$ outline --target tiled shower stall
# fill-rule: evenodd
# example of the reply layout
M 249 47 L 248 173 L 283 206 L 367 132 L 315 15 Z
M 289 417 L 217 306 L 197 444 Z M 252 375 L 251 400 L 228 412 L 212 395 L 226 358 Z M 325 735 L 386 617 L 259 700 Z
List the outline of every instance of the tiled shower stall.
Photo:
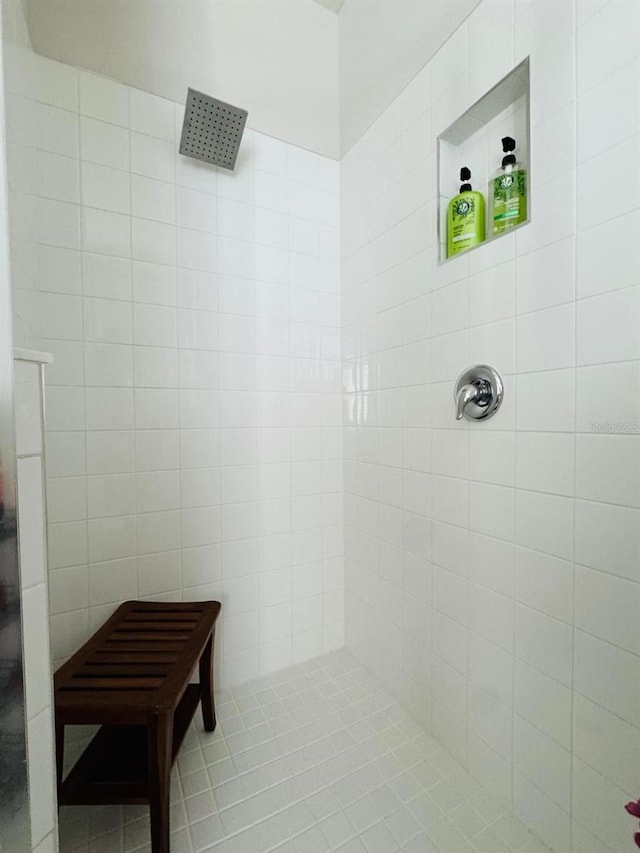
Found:
M 222 683 L 241 682 L 343 645 L 342 416 L 341 412 L 338 163 L 248 130 L 235 174 L 225 173 L 179 155 L 176 148 L 185 107 L 51 60 L 23 54 L 36 93 L 30 98 L 22 63 L 8 82 L 11 201 L 28 215 L 13 243 L 14 302 L 25 344 L 53 353 L 55 362 L 47 374 L 46 414 L 49 575 L 54 659 L 66 658 L 119 602 L 132 597 L 225 598 L 225 610 L 218 648 Z M 35 119 L 27 128 L 10 119 L 29 110 Z
M 177 852 L 266 853 L 435 851 L 621 853 L 631 849 L 633 824 L 622 806 L 640 795 L 640 573 L 640 395 L 640 4 L 635 0 L 483 0 L 339 161 L 249 128 L 235 172 L 231 174 L 184 159 L 177 152 L 183 105 L 36 54 L 13 36 L 3 40 L 14 344 L 54 355 L 45 372 L 49 598 L 53 663 L 62 662 L 125 598 L 220 599 L 224 604 L 216 644 L 221 728 L 213 738 L 191 731 L 174 780 L 174 843 Z M 447 263 L 438 263 L 437 137 L 465 111 L 528 56 L 530 60 L 531 158 L 530 224 Z M 147 850 L 146 813 L 120 809 L 80 816 L 61 812 L 62 851 Z M 499 414 L 486 422 L 455 421 L 453 389 L 456 376 L 473 363 L 489 363 L 502 374 L 506 395 Z

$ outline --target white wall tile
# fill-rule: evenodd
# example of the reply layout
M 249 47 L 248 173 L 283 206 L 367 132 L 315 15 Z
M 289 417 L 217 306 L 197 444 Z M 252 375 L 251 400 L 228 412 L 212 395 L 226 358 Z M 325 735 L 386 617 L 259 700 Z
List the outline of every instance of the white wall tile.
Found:
M 516 660 L 514 682 L 514 705 L 517 713 L 566 748 L 570 749 L 572 728 L 571 717 L 571 690 L 540 671 L 520 660 Z
M 516 297 L 518 313 L 526 313 L 546 308 L 572 300 L 575 293 L 575 266 L 573 240 L 568 238 L 518 258 L 516 265 Z M 579 277 L 577 287 L 581 286 Z
M 218 267 L 218 248 L 216 240 L 209 234 L 186 229 L 178 228 L 177 233 L 177 253 L 178 266 L 191 270 L 199 270 L 207 272 L 215 272 Z
M 48 337 L 69 340 L 82 340 L 82 306 L 80 297 L 63 294 L 49 293 L 43 293 L 41 297 L 42 309 L 42 315 L 40 319 L 40 332 Z
M 514 775 L 514 807 L 517 817 L 540 839 L 553 850 L 570 849 L 571 839 L 571 824 L 568 812 L 564 810 L 559 806 L 536 785 L 531 782 L 517 771 Z M 531 844 L 538 844 L 542 842 L 535 841 Z
M 176 178 L 176 171 L 175 148 L 172 143 L 143 134 L 132 131 L 130 135 L 131 155 L 131 171 L 135 174 L 162 181 L 173 182 Z
M 571 559 L 573 551 L 573 503 L 571 499 L 552 495 L 518 490 L 516 494 L 516 542 L 521 545 L 566 559 Z
M 516 715 L 514 734 L 514 763 L 519 771 L 550 797 L 552 801 L 568 812 L 570 808 L 570 786 L 571 758 L 570 753 L 549 737 Z
M 517 340 L 517 363 L 519 372 L 526 372 L 565 368 L 573 364 L 574 360 L 575 312 L 572 304 L 535 312 L 518 317 L 516 330 Z
M 133 299 L 137 302 L 176 306 L 178 301 L 177 286 L 177 271 L 173 267 L 139 261 L 134 261 L 132 266 L 133 270 Z
M 83 248 L 87 251 L 101 254 L 114 255 L 124 258 L 131 257 L 131 228 L 129 218 L 125 215 L 89 208 L 84 208 L 82 216 L 82 226 Z
M 79 200 L 80 189 L 79 185 L 78 162 L 70 157 L 66 157 L 44 151 L 38 151 L 36 156 L 37 182 L 37 191 L 39 196 L 77 204 Z
M 105 122 L 82 116 L 80 120 L 80 155 L 82 160 L 126 171 L 129 171 L 129 135 L 127 130 Z
M 524 489 L 571 496 L 574 488 L 574 453 L 575 441 L 574 436 L 569 434 L 537 433 L 520 432 L 517 436 L 516 485 Z
M 72 430 L 83 430 L 85 426 L 85 397 L 84 390 L 80 388 L 73 388 L 66 386 L 50 388 L 47 393 L 46 422 L 46 428 L 57 431 Z
M 176 388 L 178 380 L 178 369 L 177 350 L 166 347 L 134 347 L 135 384 L 139 387 Z
M 50 570 L 68 566 L 84 564 L 87 560 L 87 526 L 85 521 L 76 521 L 49 525 L 48 536 L 48 563 Z
M 36 97 L 40 101 L 73 112 L 78 112 L 78 73 L 76 69 L 60 62 L 56 62 L 42 56 L 35 56 L 35 64 Z
M 572 658 L 572 630 L 570 626 L 523 605 L 515 604 L 515 650 L 516 656 L 567 686 L 571 686 Z
M 167 471 L 152 471 L 135 474 L 136 509 L 139 513 L 151 513 L 180 508 L 180 475 L 178 471 L 169 470 Z
M 525 376 L 518 376 L 516 386 L 516 426 L 518 430 L 532 431 L 573 432 L 575 420 L 575 375 L 572 369 L 530 373 Z
M 89 569 L 89 579 L 90 601 L 93 606 L 115 603 L 128 599 L 137 594 L 136 560 L 130 556 L 119 559 L 110 559 L 105 562 L 94 562 Z
M 638 116 L 637 111 L 628 107 L 638 95 L 638 76 L 639 64 L 637 58 L 581 94 L 578 100 L 578 114 L 577 118 L 578 136 L 578 161 L 583 162 L 621 142 L 639 132 Z
M 136 345 L 172 347 L 177 346 L 177 333 L 176 312 L 174 308 L 142 304 L 135 304 L 133 310 L 133 339 Z
M 626 797 L 627 794 L 579 759 L 575 759 L 572 774 L 573 812 L 577 821 L 584 825 L 600 839 L 604 836 L 613 849 L 623 850 L 628 841 L 628 826 L 611 819 L 612 809 L 615 803 Z
M 80 249 L 80 229 L 79 210 L 76 205 L 49 199 L 40 199 L 35 210 L 35 233 L 37 239 L 41 244 L 69 249 Z
M 89 521 L 88 528 L 89 558 L 92 563 L 99 563 L 103 561 L 132 556 L 135 554 L 135 519 L 133 515 L 124 517 L 102 518 Z
M 41 454 L 43 441 L 42 404 L 42 397 L 40 371 L 40 366 L 35 363 L 19 360 L 15 360 L 14 365 L 14 395 L 16 442 L 16 452 L 18 456 L 35 455 Z
M 513 316 L 515 311 L 514 265 L 510 262 L 498 266 L 492 269 L 471 277 L 469 281 L 469 319 L 470 325 L 476 325 L 493 322 Z
M 578 296 L 585 297 L 633 286 L 638 284 L 638 272 L 640 261 L 640 248 L 632 238 L 638 223 L 638 212 L 633 212 L 605 223 L 578 235 L 578 275 L 577 280 Z M 601 252 L 601 245 L 608 245 L 608 252 Z
M 637 584 L 610 574 L 577 566 L 576 571 L 575 606 L 575 623 L 580 629 L 617 645 L 631 652 L 638 654 L 640 647 L 635 621 L 638 605 L 639 588 Z
M 138 557 L 138 590 L 140 595 L 148 595 L 160 592 L 179 590 L 181 584 L 181 560 L 179 551 L 171 551 L 163 554 L 143 555 Z
M 127 473 L 134 471 L 134 435 L 132 431 L 112 431 L 106 432 L 97 431 L 86 434 L 87 472 L 93 474 Z
M 63 477 L 61 478 L 50 478 L 46 483 L 47 506 L 47 520 L 51 522 L 62 521 L 73 521 L 87 517 L 86 480 L 82 477 Z
M 576 690 L 585 697 L 601 705 L 637 727 L 639 716 L 635 699 L 636 692 L 634 678 L 639 665 L 637 656 L 580 631 L 575 632 L 574 682 Z
M 130 177 L 127 172 L 91 163 L 82 163 L 81 169 L 82 181 L 82 200 L 85 205 L 118 213 L 129 214 L 131 205 Z
M 631 579 L 638 580 L 637 562 L 635 556 L 637 552 L 637 509 L 602 503 L 583 501 L 576 501 L 576 560 L 580 563 Z
M 171 142 L 175 140 L 174 104 L 167 100 L 136 89 L 130 88 L 130 126 L 132 130 Z
M 45 450 L 48 461 L 46 471 L 48 477 L 63 476 L 80 476 L 86 474 L 86 456 L 84 435 L 80 432 L 63 432 L 61 433 L 47 433 L 45 443 Z
M 215 197 L 206 193 L 187 188 L 179 187 L 177 191 L 177 223 L 180 227 L 212 233 L 216 233 L 216 210 L 217 206 Z M 230 236 L 242 236 L 233 234 Z M 252 238 L 250 233 L 248 239 Z
M 55 766 L 53 742 L 51 727 L 51 709 L 46 709 L 28 722 L 28 735 L 30 747 L 38 757 L 40 770 L 39 774 L 31 774 L 29 778 L 29 794 L 32 805 L 31 812 L 32 820 L 31 829 L 34 840 L 41 841 L 47 833 L 56 827 L 55 800 Z
M 20 543 L 20 563 L 22 588 L 26 589 L 45 582 L 46 576 L 45 549 L 45 528 L 42 460 L 37 456 L 25 458 L 19 458 L 17 463 L 19 535 Z
M 165 511 L 167 512 L 139 513 L 136 518 L 137 524 L 137 547 L 139 555 L 172 551 L 180 547 L 181 540 L 180 521 L 180 512 L 176 511 Z
M 175 228 L 171 225 L 138 218 L 133 218 L 131 222 L 132 230 L 132 255 L 135 260 L 168 265 L 175 264 L 177 255 Z
M 611 2 L 596 14 L 586 20 L 581 28 L 577 46 L 578 90 L 583 92 L 606 78 L 615 70 L 637 56 L 637 36 L 640 32 L 640 17 L 637 10 L 632 4 Z M 592 57 L 592 50 L 598 44 L 598 57 Z
M 125 127 L 129 126 L 129 95 L 127 87 L 106 78 L 80 70 L 78 74 L 79 92 L 79 110 L 80 114 Z
M 517 547 L 515 554 L 515 598 L 520 602 L 570 624 L 572 617 L 573 587 L 573 567 L 571 563 L 538 551 Z
M 610 163 L 614 161 L 622 162 L 627 158 L 633 158 L 633 152 L 637 150 L 638 140 L 636 135 L 586 162 L 577 168 L 577 227 L 580 232 L 593 227 L 610 219 L 633 211 L 635 206 L 627 200 L 626 196 L 614 192 L 608 179 L 610 172 Z M 632 194 L 640 184 L 640 172 L 637 163 L 630 159 L 631 164 L 628 171 L 627 185 Z
M 636 431 L 640 418 L 637 396 L 632 392 L 638 381 L 638 362 L 625 362 L 579 368 L 577 372 L 576 405 L 576 425 L 579 432 L 594 432 L 606 434 L 618 432 L 632 434 Z
M 640 507 L 640 495 L 638 491 L 638 465 L 640 445 L 636 435 L 581 435 L 577 437 L 576 470 L 576 495 L 581 498 L 616 503 L 635 508 Z
M 478 637 L 470 646 L 469 653 L 469 670 L 470 678 L 479 686 L 485 689 L 500 701 L 504 706 L 511 707 L 512 703 L 513 681 L 513 668 L 511 655 L 492 643 Z
M 176 193 L 175 186 L 170 183 L 136 175 L 131 179 L 131 208 L 133 216 L 174 224 L 176 220 Z
M 635 287 L 580 301 L 577 307 L 577 356 L 578 364 L 591 364 L 638 359 L 637 339 L 631 332 L 631 326 L 640 301 L 640 288 Z
M 87 482 L 88 512 L 88 518 L 100 518 L 110 516 L 121 516 L 133 514 L 135 505 L 135 482 L 133 474 L 117 474 L 119 475 L 95 476 L 89 476 Z
M 79 157 L 79 121 L 77 115 L 62 109 L 39 103 L 35 112 L 36 116 L 39 146 L 44 150 L 71 157 Z
M 636 782 L 634 774 L 634 763 L 640 747 L 640 735 L 637 729 L 578 694 L 575 698 L 574 716 L 575 746 L 576 755 L 622 789 L 632 791 Z
M 132 344 L 132 327 L 131 304 L 128 302 L 111 299 L 84 298 L 83 303 L 83 328 L 85 341 L 124 344 Z
M 183 510 L 181 514 L 181 529 L 182 543 L 184 547 L 194 547 L 214 543 L 220 541 L 220 508 L 207 506 Z

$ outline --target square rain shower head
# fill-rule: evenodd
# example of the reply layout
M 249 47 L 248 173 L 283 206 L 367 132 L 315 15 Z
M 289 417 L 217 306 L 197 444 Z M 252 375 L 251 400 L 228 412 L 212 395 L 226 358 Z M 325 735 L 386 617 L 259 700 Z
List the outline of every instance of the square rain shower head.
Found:
M 244 128 L 249 113 L 245 110 L 234 106 L 189 88 L 179 150 L 181 154 L 230 170 L 234 169 Z

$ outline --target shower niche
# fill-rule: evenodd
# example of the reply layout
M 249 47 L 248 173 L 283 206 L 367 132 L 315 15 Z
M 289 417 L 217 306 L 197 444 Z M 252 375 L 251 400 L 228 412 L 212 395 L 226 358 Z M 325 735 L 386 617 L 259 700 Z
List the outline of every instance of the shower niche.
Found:
M 439 264 L 451 261 L 471 251 L 481 250 L 487 242 L 492 242 L 527 224 L 531 217 L 530 110 L 529 60 L 528 57 L 438 136 L 438 256 Z M 508 137 L 515 141 L 515 153 L 518 164 L 523 163 L 526 170 L 526 218 L 494 235 L 494 225 L 490 201 L 490 182 L 500 168 L 504 155 L 502 140 Z M 451 256 L 448 244 L 448 210 L 450 200 L 459 194 L 461 184 L 460 171 L 465 166 L 471 171 L 470 183 L 474 191 L 479 191 L 484 196 L 484 240 Z

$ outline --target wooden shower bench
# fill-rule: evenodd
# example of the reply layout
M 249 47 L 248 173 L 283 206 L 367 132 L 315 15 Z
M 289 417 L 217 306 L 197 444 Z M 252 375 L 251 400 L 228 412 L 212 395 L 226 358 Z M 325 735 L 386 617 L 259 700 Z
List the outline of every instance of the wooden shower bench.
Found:
M 197 707 L 201 703 L 205 730 L 213 731 L 216 724 L 214 707 L 212 662 L 215 624 L 221 608 L 220 602 L 168 603 L 129 601 L 122 604 L 98 632 L 55 673 L 56 756 L 59 804 L 150 804 L 152 853 L 170 853 L 169 807 L 170 799 L 170 771 Z M 100 729 L 63 782 L 64 726 L 80 724 L 102 724 Z M 199 684 L 188 683 L 197 665 L 199 669 Z

